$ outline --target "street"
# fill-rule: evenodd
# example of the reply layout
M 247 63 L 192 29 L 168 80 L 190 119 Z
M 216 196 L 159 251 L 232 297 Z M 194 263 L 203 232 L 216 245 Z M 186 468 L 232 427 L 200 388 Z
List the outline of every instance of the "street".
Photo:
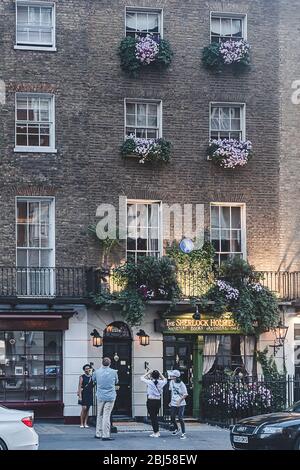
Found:
M 150 438 L 151 428 L 149 425 L 142 423 L 116 423 L 119 433 L 111 435 L 115 441 L 104 442 L 94 438 L 95 428 L 81 429 L 79 426 L 71 425 L 40 423 L 35 423 L 35 429 L 39 435 L 40 439 L 40 450 L 146 450 L 230 450 L 229 430 L 198 423 L 193 423 L 187 424 L 187 440 L 180 440 L 180 434 L 177 436 L 172 436 L 170 431 L 161 428 L 161 438 Z

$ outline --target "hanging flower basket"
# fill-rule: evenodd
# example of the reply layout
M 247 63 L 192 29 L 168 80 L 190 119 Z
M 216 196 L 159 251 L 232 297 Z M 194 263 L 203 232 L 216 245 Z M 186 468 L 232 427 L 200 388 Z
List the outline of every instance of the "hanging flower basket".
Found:
M 172 60 L 173 53 L 168 41 L 149 34 L 145 37 L 140 37 L 136 38 L 132 37 L 127 37 L 123 39 L 120 45 L 119 52 L 122 69 L 129 73 L 131 76 L 136 77 L 141 68 L 149 66 L 159 66 L 168 67 Z
M 252 155 L 252 143 L 249 141 L 241 141 L 234 139 L 212 139 L 209 144 L 208 151 L 208 159 L 213 161 L 217 165 L 224 168 L 233 169 L 237 167 L 241 167 L 245 166 L 248 162 Z
M 134 156 L 138 157 L 140 163 L 152 162 L 161 163 L 169 163 L 170 159 L 170 152 L 171 144 L 167 141 L 161 138 L 159 139 L 149 139 L 137 138 L 133 136 L 127 136 L 121 148 L 121 153 L 123 157 Z
M 247 68 L 250 64 L 250 46 L 248 42 L 242 39 L 237 41 L 233 40 L 229 40 L 224 42 L 216 43 L 212 43 L 208 46 L 204 48 L 203 52 L 202 61 L 204 65 L 208 68 L 217 70 L 221 71 L 225 67 L 231 66 L 237 69 L 243 69 Z

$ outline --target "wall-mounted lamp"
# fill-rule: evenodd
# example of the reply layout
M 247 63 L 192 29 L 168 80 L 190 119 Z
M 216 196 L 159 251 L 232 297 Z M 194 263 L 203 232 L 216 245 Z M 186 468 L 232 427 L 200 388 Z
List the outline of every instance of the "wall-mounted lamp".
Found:
M 137 335 L 139 337 L 139 341 L 140 345 L 144 346 L 148 346 L 150 342 L 150 336 L 146 334 L 144 330 L 140 329 Z
M 283 347 L 287 334 L 288 328 L 289 327 L 283 324 L 281 318 L 277 326 L 274 330 L 275 334 L 275 340 L 273 345 L 269 345 L 274 349 L 274 356 L 275 356 L 280 348 Z
M 102 346 L 103 342 L 103 339 L 99 333 L 95 328 L 90 334 L 91 337 L 92 335 L 92 344 L 94 347 L 98 347 Z

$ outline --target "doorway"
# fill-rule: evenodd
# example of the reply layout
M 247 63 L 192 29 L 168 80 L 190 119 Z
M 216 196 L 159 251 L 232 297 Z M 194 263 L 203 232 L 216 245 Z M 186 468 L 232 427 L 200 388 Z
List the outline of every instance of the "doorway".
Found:
M 192 335 L 164 335 L 164 373 L 167 378 L 167 371 L 175 369 L 179 370 L 181 373 L 181 378 L 187 388 L 188 396 L 186 403 L 185 415 L 189 417 L 193 416 L 193 394 L 194 390 L 193 363 L 193 352 L 195 337 Z M 169 414 L 168 404 L 170 400 L 169 392 L 165 386 L 164 403 L 164 414 L 165 416 Z
M 117 396 L 113 412 L 113 415 L 132 417 L 132 340 L 130 331 L 127 325 L 122 322 L 113 322 L 104 330 L 103 349 L 103 357 L 109 357 L 111 360 L 111 368 L 118 370 L 119 384 L 118 382 Z

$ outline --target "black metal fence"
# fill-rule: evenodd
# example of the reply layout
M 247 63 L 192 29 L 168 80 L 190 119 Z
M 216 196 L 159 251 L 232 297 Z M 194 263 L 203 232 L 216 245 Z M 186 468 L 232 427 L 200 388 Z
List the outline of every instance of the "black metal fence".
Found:
M 86 298 L 95 288 L 95 275 L 93 270 L 89 270 L 84 267 L 58 267 L 54 268 L 50 267 L 0 267 L 0 297 L 37 297 L 44 298 L 49 297 L 72 298 Z
M 203 378 L 200 399 L 201 420 L 213 424 L 224 426 L 228 426 L 235 423 L 243 418 L 256 415 L 281 411 L 292 405 L 296 401 L 300 400 L 300 377 L 289 376 L 274 380 L 255 377 L 232 378 L 228 379 L 216 376 L 208 376 Z

